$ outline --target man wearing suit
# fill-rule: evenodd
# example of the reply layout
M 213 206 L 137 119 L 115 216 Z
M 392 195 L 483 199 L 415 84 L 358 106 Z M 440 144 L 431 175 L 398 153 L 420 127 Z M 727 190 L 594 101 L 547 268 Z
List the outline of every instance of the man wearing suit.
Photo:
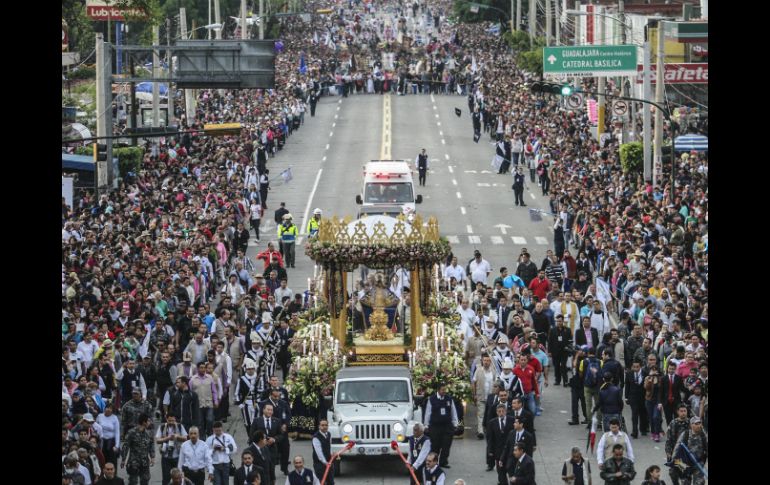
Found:
M 247 448 L 244 453 L 249 452 L 253 457 L 253 462 L 260 470 L 261 483 L 271 485 L 275 479 L 274 467 L 271 461 L 270 453 L 267 447 L 267 438 L 264 431 L 256 431 L 252 436 L 252 445 Z M 236 480 L 236 484 L 240 484 Z
M 665 414 L 667 425 L 670 425 L 675 415 L 675 411 L 681 402 L 681 395 L 684 385 L 682 378 L 676 372 L 677 365 L 673 362 L 668 362 L 667 369 L 667 373 L 661 380 L 661 384 L 659 408 L 662 408 Z
M 270 457 L 271 467 L 270 472 L 273 477 L 275 476 L 274 468 L 278 462 L 278 446 L 277 442 L 281 433 L 281 424 L 279 419 L 273 417 L 273 405 L 268 403 L 262 407 L 262 417 L 254 419 L 252 425 L 252 435 L 257 431 L 262 431 L 266 437 L 267 447 Z
M 280 453 L 280 466 L 284 474 L 288 475 L 288 468 L 290 452 L 290 445 L 288 435 L 288 428 L 291 418 L 291 413 L 289 405 L 285 400 L 281 399 L 281 390 L 278 388 L 272 388 L 268 399 L 260 403 L 260 409 L 264 409 L 268 405 L 273 406 L 273 412 L 280 425 L 280 432 L 276 438 L 277 444 L 277 448 Z M 274 455 L 274 461 L 278 461 Z
M 576 346 L 586 345 L 590 348 L 596 350 L 599 344 L 599 339 L 598 330 L 592 327 L 590 317 L 584 317 L 582 321 L 582 328 L 576 329 L 574 341 Z M 588 337 L 590 334 L 590 343 Z
M 522 399 L 517 397 L 513 399 L 511 404 L 512 408 L 510 415 L 515 418 L 518 417 L 522 419 L 524 424 L 524 428 L 534 436 L 535 436 L 536 432 L 534 425 L 534 414 L 524 406 Z
M 513 427 L 513 419 L 507 416 L 507 409 L 505 404 L 499 404 L 496 409 L 497 418 L 490 420 L 487 424 L 486 430 L 487 444 L 487 471 L 491 471 L 494 465 L 497 465 L 498 479 L 498 485 L 505 485 L 505 469 L 502 465 L 503 455 L 508 437 Z
M 531 456 L 534 452 L 536 448 L 536 440 L 535 436 L 524 428 L 524 421 L 520 418 L 513 418 L 513 428 L 508 436 L 502 456 L 510 458 L 514 447 L 517 444 L 522 445 L 526 454 Z M 505 465 L 505 462 L 501 462 L 501 465 Z
M 254 463 L 254 456 L 250 450 L 247 450 L 242 453 L 242 466 L 237 469 L 236 470 L 234 478 L 234 485 L 249 485 L 247 478 L 253 471 L 259 473 L 261 477 L 264 477 L 263 472 L 265 471 L 260 467 L 256 466 Z
M 516 444 L 513 449 L 513 453 L 507 463 L 507 473 L 510 478 L 508 483 L 519 485 L 536 485 L 535 478 L 535 469 L 534 462 L 530 456 L 526 453 L 524 448 L 521 444 Z
M 509 316 L 514 306 L 508 304 L 507 296 L 501 294 L 499 298 L 498 305 L 495 311 L 497 315 L 497 326 L 498 330 L 504 333 L 507 333 L 507 329 L 506 327 Z
M 641 362 L 635 361 L 632 365 L 630 370 L 626 371 L 625 397 L 626 403 L 630 405 L 632 412 L 632 431 L 631 435 L 634 439 L 638 439 L 638 432 L 641 428 L 642 435 L 647 435 L 648 427 L 648 420 L 644 401 L 645 399 L 645 393 L 643 385 L 644 381 L 644 376 L 641 370 Z
M 499 388 L 499 387 L 496 383 L 494 387 L 498 389 L 496 395 L 491 394 L 487 397 L 485 410 L 483 420 L 485 430 L 489 420 L 494 419 L 496 413 L 496 409 L 498 405 L 502 404 L 506 406 L 506 414 L 510 415 L 513 410 L 510 400 L 508 398 L 508 391 Z

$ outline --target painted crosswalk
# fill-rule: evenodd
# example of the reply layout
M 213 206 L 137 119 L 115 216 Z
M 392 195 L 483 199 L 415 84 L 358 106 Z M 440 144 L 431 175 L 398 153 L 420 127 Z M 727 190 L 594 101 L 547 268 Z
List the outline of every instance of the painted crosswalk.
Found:
M 473 234 L 473 227 L 468 225 L 466 234 L 462 235 L 446 235 L 444 236 L 450 244 L 458 245 L 463 244 L 478 244 L 505 245 L 507 240 L 513 244 L 519 246 L 525 246 L 528 244 L 533 244 L 533 242 L 528 242 L 534 240 L 534 244 L 544 246 L 549 244 L 548 238 L 541 236 L 536 236 L 528 238 L 523 236 L 515 236 L 505 237 L 498 235 L 491 235 L 489 236 Z

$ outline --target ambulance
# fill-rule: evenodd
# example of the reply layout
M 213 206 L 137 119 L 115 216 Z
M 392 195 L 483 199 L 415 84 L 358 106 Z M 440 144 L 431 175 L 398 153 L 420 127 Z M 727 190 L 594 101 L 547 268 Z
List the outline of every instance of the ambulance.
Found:
M 398 207 L 403 213 L 415 213 L 416 205 L 422 203 L 422 195 L 414 195 L 414 189 L 411 166 L 407 160 L 372 160 L 364 166 L 364 176 L 362 193 L 356 196 L 356 203 L 365 207 L 370 206 L 387 206 Z

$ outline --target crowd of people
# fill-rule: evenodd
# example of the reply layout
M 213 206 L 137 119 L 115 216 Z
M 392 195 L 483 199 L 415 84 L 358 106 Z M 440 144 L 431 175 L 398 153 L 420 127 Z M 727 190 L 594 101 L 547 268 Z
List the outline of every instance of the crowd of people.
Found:
M 299 294 L 289 288 L 297 229 L 284 205 L 275 208 L 276 238 L 259 234 L 270 193 L 269 161 L 303 125 L 321 95 L 392 92 L 402 95 L 441 93 L 467 97 L 475 141 L 486 131 L 496 142 L 501 174 L 511 169 L 522 185 L 525 171 L 550 199 L 555 220 L 553 252 L 538 266 L 524 249 L 510 274 L 505 267 L 490 285 L 491 266 L 478 252 L 466 266 L 447 260 L 443 288 L 457 300 L 477 414 L 477 437 L 486 440 L 485 457 L 489 469 L 497 468 L 499 484 L 534 481 L 535 420 L 544 413 L 539 399 L 553 368 L 553 383 L 572 388 L 572 424 L 601 429 L 596 456 L 600 475 L 607 483 L 629 483 L 635 477 L 633 440 L 665 436 L 665 462 L 690 463 L 690 467 L 670 467 L 673 483 L 703 483 L 708 430 L 708 159 L 702 152 L 678 157 L 676 186 L 664 181 L 655 186 L 621 170 L 616 140 L 601 146 L 590 137 L 588 117 L 558 108 L 557 99 L 530 94 L 525 84 L 533 77 L 519 68 L 509 48 L 483 24 L 446 24 L 451 1 L 343 3 L 333 4 L 334 14 L 308 23 L 286 18 L 281 33 L 283 47 L 276 60 L 276 90 L 200 91 L 194 120 L 182 118 L 182 126 L 194 130 L 213 122 L 243 122 L 240 136 L 221 138 L 185 135 L 148 146 L 140 170 L 121 179 L 118 190 L 96 197 L 84 192 L 74 207 L 62 206 L 62 483 L 124 483 L 116 474 L 126 472 L 129 483 L 149 483 L 150 469 L 159 454 L 163 483 L 230 483 L 231 466 L 237 483 L 275 483 L 278 464 L 291 484 L 319 480 L 330 457 L 328 424 L 290 400 L 277 375 L 286 376 L 291 357 L 288 347 L 300 312 L 311 304 L 314 289 Z M 451 428 L 457 425 L 457 408 L 437 389 L 422 429 L 414 429 L 410 462 L 421 478 L 442 485 L 451 447 Z M 589 460 L 575 448 L 561 470 L 565 483 L 587 485 L 592 473 Z M 290 452 L 290 433 L 313 436 L 313 470 Z M 222 426 L 238 415 L 251 439 L 239 444 Z M 653 465 L 644 473 L 648 484 L 659 483 L 661 468 Z M 246 256 L 250 241 L 263 245 L 255 259 Z M 627 433 L 623 407 L 631 407 L 631 433 Z

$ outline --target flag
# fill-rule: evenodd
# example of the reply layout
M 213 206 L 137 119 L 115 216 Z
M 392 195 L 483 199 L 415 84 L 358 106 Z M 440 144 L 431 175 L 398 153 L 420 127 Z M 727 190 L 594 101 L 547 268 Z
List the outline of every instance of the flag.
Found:
M 286 170 L 282 171 L 280 175 L 283 180 L 284 183 L 287 183 L 293 179 L 293 177 L 291 171 L 291 167 L 288 167 Z
M 607 305 L 611 299 L 611 292 L 609 284 L 601 278 L 596 278 L 595 282 L 596 284 L 596 292 L 597 290 L 596 298 L 602 302 L 603 306 L 607 307 Z
M 316 45 L 320 42 L 319 41 L 318 37 L 317 32 L 314 32 L 313 40 L 313 44 Z
M 148 354 L 151 330 L 148 324 L 145 328 L 146 334 L 138 350 L 139 355 L 143 358 Z
M 351 53 L 351 57 L 350 64 L 351 70 L 353 71 L 357 70 L 356 65 L 355 57 L 353 53 Z
M 274 44 L 275 51 L 278 53 L 279 53 L 283 50 L 284 46 L 283 42 L 279 40 L 276 40 Z
M 301 52 L 300 57 L 300 63 L 299 70 L 300 74 L 304 74 L 303 75 L 307 73 L 307 66 L 306 64 L 304 52 Z
M 499 171 L 501 166 L 504 159 L 505 158 L 499 155 L 495 155 L 491 163 L 492 167 Z
M 461 109 L 457 108 L 455 108 L 454 111 L 457 117 L 460 117 L 462 112 Z M 460 90 L 459 84 L 458 87 L 458 92 L 462 92 Z
M 478 69 L 476 61 L 475 56 L 472 56 L 472 61 L 471 70 L 474 74 Z
M 586 451 L 588 451 L 589 445 L 592 453 L 594 452 L 595 442 L 598 420 L 595 411 L 592 415 L 591 426 L 587 439 Z
M 499 35 L 501 27 L 500 24 L 497 24 L 492 26 L 486 30 L 487 33 L 495 35 Z
M 460 84 L 459 83 L 456 85 L 457 89 L 457 93 L 458 95 L 462 95 L 462 89 Z M 459 112 L 459 109 L 456 109 L 456 113 Z M 459 114 L 458 115 L 459 117 Z

